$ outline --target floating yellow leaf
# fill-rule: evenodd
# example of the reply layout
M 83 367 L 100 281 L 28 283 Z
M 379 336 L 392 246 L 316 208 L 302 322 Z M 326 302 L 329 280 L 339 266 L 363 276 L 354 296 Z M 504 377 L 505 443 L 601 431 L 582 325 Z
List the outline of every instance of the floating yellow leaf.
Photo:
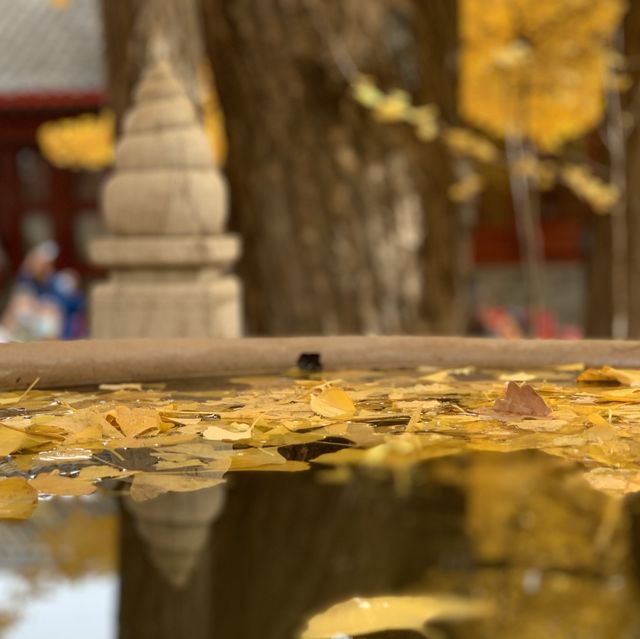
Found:
M 149 408 L 130 408 L 124 405 L 118 405 L 104 415 L 108 422 L 115 426 L 127 437 L 135 437 L 145 434 L 154 434 L 160 431 L 161 425 L 161 418 L 157 411 Z
M 490 615 L 491 606 L 485 602 L 466 599 L 448 595 L 422 596 L 380 596 L 367 598 L 357 597 L 341 602 L 312 617 L 299 639 L 327 639 L 374 633 L 389 630 L 412 630 L 422 633 L 424 626 L 430 622 L 441 620 L 459 621 Z
M 511 381 L 515 382 L 520 383 L 531 381 L 537 378 L 537 375 L 523 371 L 518 371 L 520 372 L 508 373 L 499 374 L 498 379 L 501 381 L 507 382 Z
M 348 419 L 355 414 L 356 408 L 352 400 L 344 390 L 337 388 L 327 388 L 318 395 L 312 395 L 310 399 L 310 405 L 313 412 L 323 417 L 334 419 Z
M 640 472 L 635 470 L 596 468 L 588 472 L 584 473 L 584 477 L 593 488 L 614 496 L 622 496 L 626 494 L 640 492 Z
M 126 390 L 143 391 L 142 383 L 129 383 L 111 384 L 106 383 L 98 385 L 100 390 L 115 391 L 122 390 Z
M 152 499 L 166 492 L 190 492 L 218 485 L 226 481 L 219 477 L 212 478 L 189 475 L 183 475 L 164 473 L 141 473 L 134 476 L 130 491 L 130 495 L 133 500 L 138 502 Z
M 229 425 L 229 429 L 216 426 L 208 427 L 202 434 L 205 439 L 213 441 L 234 441 L 252 438 L 252 430 L 249 424 L 233 422 Z
M 41 493 L 62 496 L 77 496 L 90 494 L 95 492 L 96 488 L 92 481 L 75 477 L 61 476 L 57 469 L 49 473 L 42 473 L 30 481 L 31 486 L 36 489 Z
M 31 516 L 37 505 L 37 491 L 23 478 L 13 477 L 0 479 L 0 519 L 27 519 Z
M 577 382 L 617 382 L 621 384 L 633 387 L 640 387 L 640 370 L 632 369 L 619 369 L 608 366 L 604 366 L 599 369 L 590 368 L 584 371 L 578 378 Z
M 38 382 L 40 378 L 36 378 L 29 386 L 25 391 L 19 394 L 15 393 L 7 395 L 9 396 L 0 397 L 0 406 L 16 404 L 22 401 L 29 393 L 35 386 Z
M 77 478 L 82 481 L 92 482 L 103 479 L 122 478 L 130 476 L 138 471 L 124 470 L 109 466 L 85 466 L 80 471 Z
M 0 424 L 0 457 L 3 457 L 12 453 L 23 447 L 26 440 L 28 439 L 25 433 L 17 429 L 9 428 L 4 425 Z

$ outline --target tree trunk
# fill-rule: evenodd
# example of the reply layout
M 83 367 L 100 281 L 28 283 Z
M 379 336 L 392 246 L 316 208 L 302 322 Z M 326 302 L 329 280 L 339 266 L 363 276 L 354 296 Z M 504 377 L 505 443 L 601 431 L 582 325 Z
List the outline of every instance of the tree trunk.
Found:
M 122 506 L 121 512 L 120 563 L 121 585 L 120 590 L 119 639 L 208 639 L 212 637 L 211 612 L 212 573 L 210 567 L 212 545 L 208 544 L 203 550 L 190 581 L 184 589 L 176 589 L 165 580 L 149 558 L 149 550 L 137 531 L 134 517 Z
M 633 87 L 629 93 L 627 108 L 633 117 L 634 127 L 627 141 L 627 203 L 628 225 L 628 249 L 629 271 L 627 279 L 629 286 L 628 296 L 629 304 L 629 337 L 637 339 L 640 335 L 640 296 L 637 288 L 640 281 L 640 182 L 637 178 L 640 174 L 640 69 L 637 62 L 640 56 L 640 5 L 636 2 L 631 2 L 625 21 L 625 52 L 634 81 Z
M 615 221 L 609 216 L 595 219 L 591 224 L 592 238 L 589 254 L 588 280 L 587 335 L 591 337 L 611 337 L 614 318 L 614 292 L 617 287 L 627 285 L 629 289 L 622 294 L 627 298 L 628 320 L 628 338 L 640 338 L 640 296 L 635 289 L 640 278 L 640 183 L 637 178 L 640 173 L 640 70 L 636 62 L 640 54 L 640 4 L 630 3 L 624 23 L 624 53 L 629 65 L 629 72 L 633 79 L 633 88 L 623 98 L 624 110 L 633 116 L 633 127 L 626 139 L 626 189 L 625 200 L 627 231 L 627 266 L 626 283 L 618 280 L 613 271 L 614 254 L 612 225 Z
M 445 152 L 439 145 L 421 145 L 407 127 L 379 122 L 350 98 L 349 82 L 358 70 L 371 74 L 387 89 L 402 87 L 420 95 L 419 44 L 415 42 L 409 5 L 395 0 L 370 3 L 357 0 L 295 0 L 285 3 L 274 0 L 204 0 L 205 36 L 226 118 L 229 141 L 228 173 L 231 187 L 233 224 L 242 235 L 245 248 L 241 271 L 246 290 L 247 327 L 252 334 L 451 332 L 454 297 L 455 216 L 445 194 L 451 171 Z M 424 76 L 451 74 L 432 61 Z
M 229 478 L 226 507 L 211 528 L 210 540 L 199 561 L 193 578 L 184 591 L 172 588 L 155 569 L 129 515 L 123 509 L 120 639 L 291 639 L 297 637 L 307 618 L 321 609 L 348 597 L 405 592 L 423 579 L 430 568 L 465 568 L 470 562 L 469 546 L 464 530 L 464 494 L 457 488 L 440 482 L 431 468 L 440 466 L 436 463 L 412 472 L 414 482 L 410 496 L 399 496 L 392 480 L 358 477 L 344 485 L 319 483 L 313 471 L 297 473 L 240 473 Z M 444 462 L 463 473 L 463 464 L 456 460 Z M 451 567 L 443 557 L 455 563 Z
M 204 59 L 202 38 L 200 30 L 197 0 L 103 0 L 102 7 L 107 68 L 109 102 L 119 119 L 130 103 L 131 92 L 137 81 L 153 36 L 158 35 L 164 40 L 171 60 L 178 75 L 195 103 L 199 104 L 197 75 L 199 66 Z

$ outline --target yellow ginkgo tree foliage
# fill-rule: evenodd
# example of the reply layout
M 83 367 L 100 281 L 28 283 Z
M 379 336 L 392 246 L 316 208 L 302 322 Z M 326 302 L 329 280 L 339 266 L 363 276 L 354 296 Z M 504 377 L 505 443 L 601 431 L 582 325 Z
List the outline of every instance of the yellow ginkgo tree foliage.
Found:
M 624 11 L 624 1 L 618 0 L 460 0 L 460 31 L 461 41 L 460 64 L 459 105 L 461 114 L 466 121 L 499 138 L 526 137 L 544 151 L 554 152 L 567 141 L 578 137 L 597 125 L 603 117 L 605 93 L 612 72 L 610 43 Z

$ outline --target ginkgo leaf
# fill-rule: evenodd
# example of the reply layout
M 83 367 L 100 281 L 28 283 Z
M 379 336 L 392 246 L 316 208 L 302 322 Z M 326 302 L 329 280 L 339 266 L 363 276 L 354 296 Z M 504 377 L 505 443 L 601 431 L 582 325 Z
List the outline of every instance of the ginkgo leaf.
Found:
M 0 479 L 0 519 L 28 519 L 32 514 L 36 507 L 38 494 L 37 490 L 30 485 L 28 481 L 23 478 L 16 477 Z
M 152 499 L 166 492 L 190 492 L 218 485 L 225 482 L 224 478 L 216 477 L 215 478 L 163 473 L 141 473 L 134 476 L 130 491 L 130 495 L 133 500 L 138 502 Z
M 617 382 L 621 384 L 633 387 L 640 387 L 640 370 L 630 369 L 619 369 L 608 366 L 604 366 L 599 369 L 590 368 L 581 373 L 578 378 L 577 382 Z
M 85 466 L 80 471 L 77 478 L 82 481 L 86 481 L 91 482 L 102 479 L 121 478 L 130 476 L 136 473 L 136 471 L 129 470 L 125 470 L 109 466 L 97 466 Z
M 426 624 L 438 620 L 448 620 L 455 621 L 488 616 L 492 610 L 488 603 L 447 595 L 391 596 L 357 597 L 338 603 L 312 617 L 301 634 L 299 639 L 328 639 L 361 635 L 391 630 L 412 630 L 421 632 Z
M 21 402 L 29 393 L 36 385 L 39 381 L 39 378 L 36 378 L 30 385 L 26 390 L 21 393 L 14 393 L 4 396 L 0 396 L 0 406 L 4 406 L 8 405 L 17 404 Z
M 6 456 L 23 447 L 28 438 L 26 433 L 17 429 L 9 428 L 1 424 L 0 425 L 0 457 Z
M 154 434 L 160 431 L 161 423 L 161 418 L 157 411 L 150 408 L 130 408 L 124 405 L 118 405 L 105 414 L 107 421 L 118 428 L 122 432 L 125 437 L 137 437 L 143 434 Z
M 229 425 L 229 429 L 223 428 L 216 426 L 211 426 L 204 430 L 202 435 L 205 439 L 213 441 L 236 441 L 251 438 L 252 432 L 251 426 L 247 424 L 235 422 Z
M 348 419 L 354 415 L 356 411 L 355 403 L 344 390 L 337 388 L 327 388 L 318 395 L 311 395 L 310 401 L 310 405 L 313 412 L 323 417 L 341 420 Z
M 111 384 L 106 383 L 98 385 L 99 390 L 115 391 L 122 390 L 127 390 L 142 391 L 143 387 L 141 383 L 129 383 Z
M 583 477 L 593 488 L 614 496 L 623 496 L 630 493 L 636 493 L 640 492 L 640 472 L 634 470 L 618 469 L 596 468 L 588 472 L 584 473 Z
M 493 408 L 497 413 L 506 413 L 532 416 L 545 417 L 551 413 L 551 409 L 547 405 L 539 394 L 528 384 L 519 385 L 512 381 L 507 383 L 504 398 L 500 398 L 495 401 Z
M 39 493 L 49 494 L 61 496 L 77 496 L 90 494 L 96 491 L 96 487 L 92 481 L 81 479 L 78 477 L 69 477 L 60 475 L 59 470 L 55 469 L 49 473 L 41 473 L 29 482 L 33 488 L 37 489 Z
M 531 381 L 537 378 L 536 374 L 525 372 L 527 371 L 520 371 L 500 374 L 497 378 L 501 381 L 507 382 L 511 381 L 521 383 Z

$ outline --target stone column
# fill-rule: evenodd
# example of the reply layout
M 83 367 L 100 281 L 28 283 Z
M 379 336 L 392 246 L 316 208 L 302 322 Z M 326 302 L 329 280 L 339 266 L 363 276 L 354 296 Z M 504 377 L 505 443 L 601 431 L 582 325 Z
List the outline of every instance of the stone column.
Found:
M 122 136 L 117 145 L 114 173 L 107 179 L 102 198 L 103 213 L 109 234 L 93 241 L 89 249 L 93 263 L 109 270 L 108 279 L 95 285 L 90 296 L 90 331 L 92 337 L 177 337 L 238 336 L 241 332 L 240 285 L 238 279 L 229 273 L 240 252 L 238 237 L 223 232 L 228 209 L 226 181 L 213 162 L 209 141 L 199 121 L 194 107 L 166 59 L 156 57 L 148 65 L 137 88 L 133 105 L 125 116 Z

